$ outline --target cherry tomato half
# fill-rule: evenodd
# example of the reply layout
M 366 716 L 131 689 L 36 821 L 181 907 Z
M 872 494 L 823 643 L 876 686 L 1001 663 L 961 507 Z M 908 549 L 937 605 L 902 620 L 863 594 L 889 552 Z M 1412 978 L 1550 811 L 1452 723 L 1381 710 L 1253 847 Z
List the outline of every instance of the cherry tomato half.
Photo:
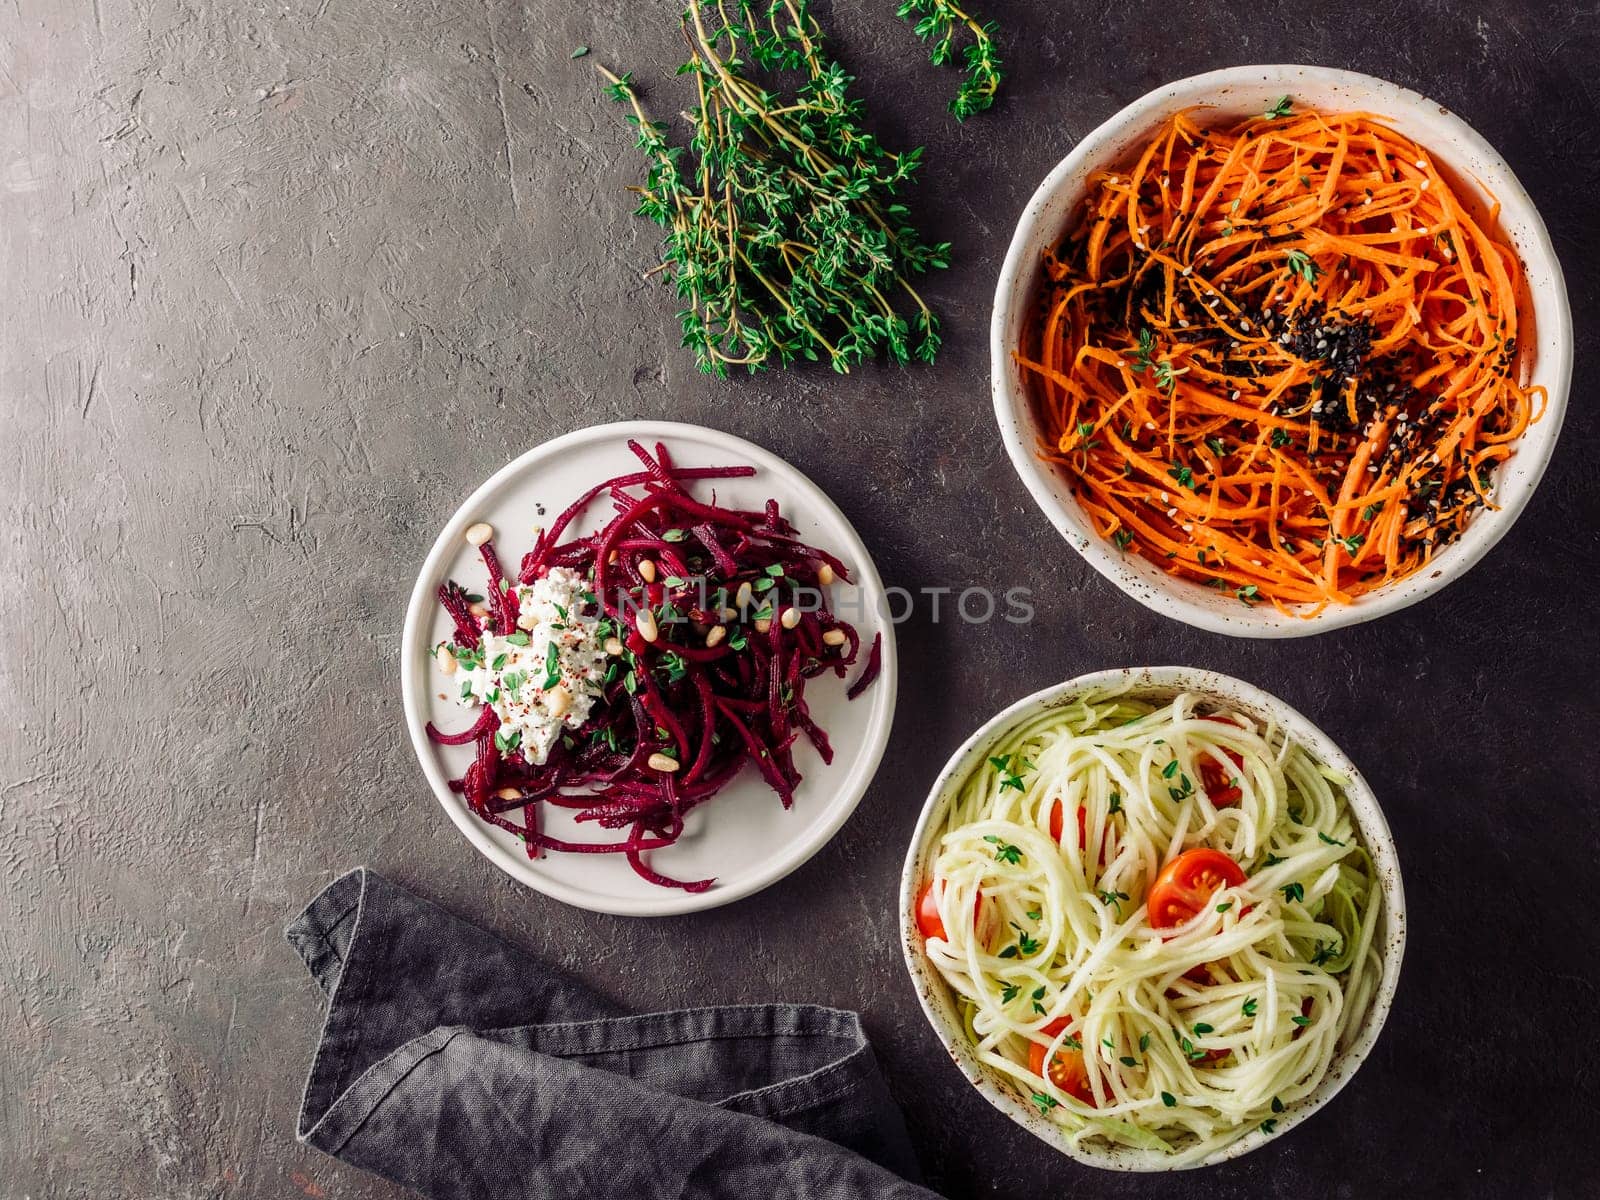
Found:
M 1200 772 L 1202 785 L 1212 805 L 1217 808 L 1231 807 L 1239 803 L 1242 798 L 1242 789 L 1230 783 L 1230 775 L 1213 760 L 1208 759 L 1201 763 Z M 1229 758 L 1234 760 L 1237 765 L 1242 766 L 1242 760 L 1232 752 L 1226 752 Z
M 1239 803 L 1242 798 L 1242 790 L 1230 783 L 1230 776 L 1215 760 L 1208 757 L 1201 763 L 1200 772 L 1202 785 L 1213 806 L 1219 808 L 1232 806 Z M 1243 757 L 1234 751 L 1223 749 L 1224 756 L 1237 768 L 1243 769 Z M 1219 716 L 1207 716 L 1201 719 L 1237 727 L 1237 723 L 1228 718 Z
M 1060 843 L 1064 827 L 1063 802 L 1058 799 L 1053 804 L 1049 819 L 1049 832 L 1053 841 Z M 1086 808 L 1080 805 L 1076 810 L 1079 845 L 1080 850 L 1087 848 Z
M 1187 922 L 1200 913 L 1219 889 L 1244 883 L 1247 877 L 1240 865 L 1220 851 L 1202 846 L 1181 853 L 1162 869 L 1148 893 L 1147 910 L 1151 927 L 1168 928 Z
M 937 938 L 948 941 L 948 934 L 943 924 L 934 890 L 934 881 L 930 880 L 924 887 L 918 897 L 916 908 L 917 927 L 925 939 Z M 974 902 L 974 929 L 979 925 L 982 913 L 983 896 L 980 891 Z
M 1049 1079 L 1059 1090 L 1091 1106 L 1096 1103 L 1088 1081 L 1087 1070 L 1082 1051 L 1063 1045 L 1052 1058 L 1049 1067 Z M 1044 1074 L 1046 1047 L 1035 1042 L 1030 1044 L 1030 1071 L 1042 1078 Z M 1067 1029 L 1071 1021 L 1064 1017 L 1049 1022 L 1041 1031 L 1048 1037 L 1053 1038 Z

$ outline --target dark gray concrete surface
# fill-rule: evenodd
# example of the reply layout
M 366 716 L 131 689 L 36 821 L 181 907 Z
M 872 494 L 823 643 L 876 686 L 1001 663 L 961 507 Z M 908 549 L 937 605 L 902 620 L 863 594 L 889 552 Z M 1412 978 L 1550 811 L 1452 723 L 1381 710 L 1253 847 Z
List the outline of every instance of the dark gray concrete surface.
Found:
M 828 23 L 890 143 L 929 146 L 915 209 L 957 260 L 926 289 L 946 315 L 949 343 L 936 368 L 706 381 L 675 346 L 669 295 L 639 279 L 657 240 L 622 189 L 640 170 L 626 131 L 573 46 L 655 82 L 680 59 L 672 2 L 485 0 L 10 0 L 0 7 L 0 623 L 0 1197 L 386 1197 L 395 1190 L 295 1146 L 294 1117 L 318 1022 L 314 992 L 278 935 L 282 922 L 333 874 L 363 861 L 496 928 L 637 1008 L 784 999 L 861 1009 L 934 1179 L 951 1197 L 1595 1196 L 1596 1067 L 1597 692 L 1596 303 L 1600 17 L 1587 3 L 979 0 L 1004 25 L 1011 80 L 998 110 L 959 127 L 940 110 L 953 79 L 928 67 L 888 0 L 832 4 Z M 1571 414 L 1548 478 L 1517 528 L 1469 577 L 1430 602 L 1377 623 L 1295 643 L 1243 643 L 1200 634 L 1141 609 L 1096 577 L 1051 531 L 1005 462 L 987 402 L 986 322 L 996 267 L 1024 198 L 1072 142 L 1124 103 L 1167 79 L 1230 63 L 1295 60 L 1359 68 L 1422 90 L 1461 113 L 1505 153 L 1542 207 L 1567 270 L 1580 344 Z M 1323 1115 L 1246 1160 L 1182 1178 L 1120 1178 L 1075 1167 L 987 1108 L 937 1050 L 897 958 L 893 892 L 910 824 L 938 764 L 979 719 L 1028 690 L 1096 667 L 1175 662 L 1222 669 L 1269 687 L 1318 720 L 1370 774 L 1397 833 L 1411 906 L 1407 971 L 1377 1055 Z M 425 549 L 467 489 L 525 447 L 578 425 L 631 416 L 673 417 L 729 429 L 785 454 L 838 498 L 894 585 L 1031 587 L 1039 605 L 1033 626 L 912 623 L 902 629 L 903 699 L 883 772 L 851 823 L 810 865 L 758 897 L 697 917 L 643 922 L 576 912 L 518 887 L 469 850 L 426 791 L 402 729 L 395 654 L 403 604 Z

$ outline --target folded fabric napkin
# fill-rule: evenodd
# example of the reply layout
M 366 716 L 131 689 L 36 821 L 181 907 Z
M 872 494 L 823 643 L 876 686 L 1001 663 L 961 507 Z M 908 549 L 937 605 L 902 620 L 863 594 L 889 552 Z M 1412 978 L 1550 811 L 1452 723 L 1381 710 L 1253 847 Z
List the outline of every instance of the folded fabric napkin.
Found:
M 285 931 L 327 998 L 327 1018 L 304 1095 L 297 1137 L 327 1153 L 419 1191 L 433 1200 L 735 1198 L 938 1200 L 931 1191 L 906 1181 L 917 1174 L 902 1118 L 894 1106 L 855 1013 L 809 1006 L 757 1005 L 626 1015 L 572 979 L 363 868 L 332 882 Z

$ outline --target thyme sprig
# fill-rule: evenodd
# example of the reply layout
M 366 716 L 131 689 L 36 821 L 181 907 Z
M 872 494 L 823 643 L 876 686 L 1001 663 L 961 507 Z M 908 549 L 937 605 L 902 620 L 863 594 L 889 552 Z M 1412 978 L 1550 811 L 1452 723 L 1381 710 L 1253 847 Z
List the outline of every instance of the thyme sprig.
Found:
M 920 40 L 930 44 L 930 60 L 936 66 L 949 65 L 955 58 L 955 40 L 965 30 L 972 40 L 960 53 L 965 77 L 948 107 L 959 121 L 992 107 L 1002 79 L 1001 64 L 994 41 L 998 28 L 994 21 L 983 22 L 969 14 L 951 0 L 904 0 L 897 10 L 900 17 L 914 21 L 914 31 Z
M 649 167 L 636 212 L 665 228 L 662 265 L 686 306 L 676 315 L 702 372 L 723 378 L 731 366 L 756 369 L 822 359 L 838 372 L 881 353 L 895 362 L 932 361 L 940 344 L 938 318 L 909 281 L 918 274 L 947 266 L 949 243 L 924 244 L 895 195 L 916 175 L 922 151 L 890 152 L 864 127 L 862 105 L 847 94 L 853 78 L 826 55 L 807 0 L 691 0 L 681 19 L 691 58 L 678 71 L 693 77 L 697 102 L 684 115 L 693 130 L 687 150 L 668 141 L 666 125 L 649 118 L 630 77 L 601 68 L 610 98 L 627 105 Z M 751 72 L 799 72 L 803 80 L 787 96 L 754 81 Z

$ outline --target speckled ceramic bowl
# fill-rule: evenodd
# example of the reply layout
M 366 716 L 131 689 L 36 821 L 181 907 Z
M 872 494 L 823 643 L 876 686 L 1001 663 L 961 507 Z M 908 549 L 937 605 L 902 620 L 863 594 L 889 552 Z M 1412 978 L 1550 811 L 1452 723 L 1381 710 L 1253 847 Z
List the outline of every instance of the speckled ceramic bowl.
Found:
M 1381 955 L 1381 974 L 1375 994 L 1361 1026 L 1348 1036 L 1318 1088 L 1282 1115 L 1271 1138 L 1279 1138 L 1326 1104 L 1349 1080 L 1372 1049 L 1388 1015 L 1398 981 L 1405 942 L 1405 900 L 1393 838 L 1376 798 L 1356 767 L 1328 736 L 1288 704 L 1250 684 L 1218 673 L 1183 667 L 1149 667 L 1102 671 L 1049 687 L 1013 704 L 978 729 L 949 760 L 932 789 L 918 821 L 904 865 L 899 896 L 902 951 L 922 1008 L 956 1066 L 992 1105 L 1053 1147 L 1090 1166 L 1123 1171 L 1162 1171 L 1174 1169 L 1167 1157 L 1149 1151 L 1106 1145 L 1074 1147 L 1065 1133 L 1042 1115 L 1004 1076 L 981 1063 L 965 1034 L 952 991 L 925 956 L 915 917 L 916 900 L 929 875 L 938 833 L 963 780 L 988 754 L 989 748 L 1015 726 L 1046 709 L 1070 703 L 1085 692 L 1130 683 L 1131 695 L 1163 702 L 1184 691 L 1202 695 L 1261 720 L 1274 722 L 1318 758 L 1350 779 L 1347 796 L 1362 842 L 1372 856 L 1382 884 L 1382 910 L 1374 941 Z M 1266 1143 L 1270 1137 L 1257 1129 L 1191 1166 L 1204 1166 L 1238 1157 Z
M 1361 74 L 1312 66 L 1268 65 L 1231 68 L 1180 80 L 1145 95 L 1094 130 L 1049 174 L 1027 205 L 1001 270 L 991 325 L 992 387 L 996 413 L 1007 450 L 1025 484 L 1058 530 L 1093 567 L 1134 599 L 1168 616 L 1216 633 L 1256 637 L 1303 636 L 1375 618 L 1429 596 L 1476 564 L 1508 530 L 1528 501 L 1544 472 L 1562 424 L 1572 371 L 1572 323 L 1562 272 L 1544 224 L 1528 195 L 1504 161 L 1482 137 L 1442 106 L 1413 91 Z M 1522 257 L 1527 281 L 1531 380 L 1546 387 L 1550 401 L 1541 421 L 1532 426 L 1496 478 L 1500 510 L 1480 512 L 1460 539 L 1437 556 L 1430 567 L 1345 606 L 1330 606 L 1312 618 L 1287 617 L 1267 605 L 1245 606 L 1228 594 L 1171 576 L 1139 556 L 1122 553 L 1095 532 L 1060 470 L 1040 457 L 1041 432 L 1022 373 L 1013 358 L 1030 304 L 1039 295 L 1041 254 L 1062 237 L 1092 175 L 1118 166 L 1167 118 L 1184 109 L 1208 106 L 1227 118 L 1261 113 L 1286 94 L 1299 105 L 1330 110 L 1365 110 L 1386 118 L 1393 127 L 1426 147 L 1435 162 L 1450 172 L 1464 199 L 1486 192 L 1501 201 L 1500 227 Z

